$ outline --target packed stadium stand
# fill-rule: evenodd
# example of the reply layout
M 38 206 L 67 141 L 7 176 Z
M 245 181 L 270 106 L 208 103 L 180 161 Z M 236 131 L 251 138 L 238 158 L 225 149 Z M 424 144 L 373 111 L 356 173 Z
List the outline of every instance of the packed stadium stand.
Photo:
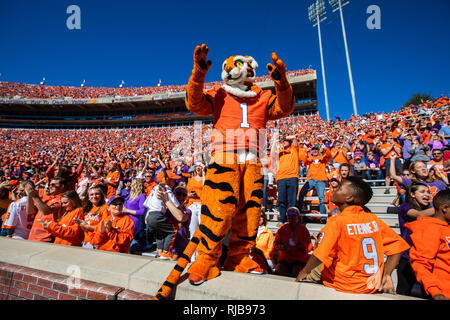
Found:
M 207 117 L 200 117 L 187 111 L 184 102 L 186 85 L 179 86 L 131 87 L 114 88 L 94 87 L 78 87 L 34 85 L 20 83 L 0 82 L 0 127 L 45 128 L 84 128 L 95 127 L 99 128 L 128 127 L 138 127 L 152 125 L 176 125 L 190 123 L 197 120 L 208 122 L 212 120 Z M 309 69 L 288 72 L 288 78 L 294 90 L 296 102 L 295 114 L 309 114 L 317 112 L 316 75 L 315 70 Z M 260 76 L 255 81 L 261 88 L 274 90 L 273 82 L 266 76 Z M 205 83 L 205 89 L 211 88 L 215 85 L 221 85 L 222 82 Z
M 7 190 L 4 196 L 7 211 L 10 192 L 23 180 L 28 179 L 34 182 L 42 195 L 58 168 L 65 167 L 71 175 L 77 173 L 74 185 L 77 189 L 98 184 L 112 172 L 113 168 L 119 168 L 121 188 L 138 175 L 145 179 L 145 173 L 159 169 L 158 160 L 180 175 L 191 173 L 198 160 L 208 163 L 209 134 L 212 127 L 211 118 L 198 116 L 187 111 L 184 101 L 186 86 L 170 86 L 135 88 L 105 88 L 53 86 L 0 82 L 0 191 Z M 288 72 L 288 80 L 293 87 L 295 98 L 295 110 L 288 118 L 268 122 L 268 142 L 278 133 L 280 137 L 296 136 L 300 147 L 308 152 L 319 145 L 332 151 L 336 149 L 343 154 L 340 158 L 334 157 L 326 164 L 327 186 L 325 191 L 330 191 L 329 182 L 333 179 L 342 180 L 341 165 L 348 164 L 352 175 L 358 175 L 371 184 L 374 195 L 366 207 L 375 214 L 398 234 L 402 234 L 398 213 L 400 204 L 405 203 L 405 187 L 385 177 L 390 173 L 386 165 L 391 159 L 381 151 L 392 137 L 401 149 L 398 155 L 404 172 L 414 156 L 407 151 L 415 142 L 424 147 L 427 167 L 430 173 L 426 178 L 427 183 L 443 183 L 447 187 L 449 166 L 444 163 L 450 159 L 448 144 L 450 140 L 448 108 L 450 99 L 444 96 L 416 105 L 398 106 L 397 111 L 364 114 L 350 119 L 323 120 L 317 112 L 316 70 L 307 69 Z M 11 255 L 5 247 L 0 252 L 5 258 L 0 266 L 4 271 L 11 267 L 8 263 L 37 268 L 57 273 L 71 261 L 86 253 L 70 248 L 71 252 L 33 244 L 29 241 L 23 246 L 25 258 L 18 254 Z M 153 277 L 162 280 L 172 266 L 156 263 L 150 266 L 145 257 L 160 257 L 154 249 L 145 247 L 132 253 L 139 255 L 139 259 L 120 256 L 124 263 L 140 263 L 147 266 L 131 274 L 114 264 L 114 282 L 104 281 L 110 285 L 123 286 L 133 283 L 147 294 L 153 293 L 161 285 L 138 273 L 159 270 Z M 312 189 L 298 204 L 303 222 L 313 239 L 324 226 L 317 190 Z M 276 180 L 267 184 L 267 205 L 263 209 L 268 218 L 267 228 L 275 235 L 280 227 L 277 186 Z M 286 289 L 291 287 L 297 299 L 317 298 L 313 287 L 303 283 L 304 292 L 292 283 L 285 282 Z M 212 282 L 196 290 L 197 298 L 203 299 L 218 291 L 225 282 Z M 308 166 L 300 162 L 299 193 L 308 180 Z M 200 152 L 188 141 L 199 128 L 202 136 Z M 257 78 L 257 84 L 264 89 L 274 90 L 273 82 L 266 76 Z M 98 281 L 99 273 L 92 264 L 87 263 L 82 270 Z M 190 289 L 184 284 L 179 292 L 181 299 L 189 299 Z M 237 284 L 241 281 L 238 275 L 227 275 L 220 280 L 231 279 Z M 252 299 L 251 295 L 231 296 L 235 299 Z M 206 89 L 222 83 L 215 82 L 206 84 Z M 370 153 L 377 155 L 377 161 L 372 162 Z M 83 173 L 78 172 L 80 163 L 84 163 Z M 106 254 L 102 259 L 111 263 Z M 93 261 L 95 252 L 89 251 Z M 13 248 L 21 247 L 15 241 Z M 353 299 L 343 295 L 341 299 Z M 278 281 L 269 277 L 267 281 Z

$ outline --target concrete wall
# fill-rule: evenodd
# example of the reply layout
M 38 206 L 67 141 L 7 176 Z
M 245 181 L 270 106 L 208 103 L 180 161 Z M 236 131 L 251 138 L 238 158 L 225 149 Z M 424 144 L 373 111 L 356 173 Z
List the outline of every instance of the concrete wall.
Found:
M 97 251 L 81 248 L 0 237 L 0 298 L 5 299 L 18 297 L 26 299 L 50 298 L 44 294 L 44 289 L 55 289 L 61 289 L 57 294 L 53 292 L 53 299 L 150 299 L 157 291 L 175 264 L 175 262 L 134 255 Z M 384 300 L 413 299 L 408 297 L 389 294 L 359 295 L 339 292 L 321 285 L 308 283 L 297 283 L 291 278 L 268 275 L 245 274 L 225 271 L 218 277 L 198 286 L 191 286 L 184 275 L 174 293 L 175 299 L 180 300 L 296 300 Z M 79 276 L 79 286 L 87 292 L 73 291 L 71 287 Z M 14 294 L 5 294 L 12 289 Z

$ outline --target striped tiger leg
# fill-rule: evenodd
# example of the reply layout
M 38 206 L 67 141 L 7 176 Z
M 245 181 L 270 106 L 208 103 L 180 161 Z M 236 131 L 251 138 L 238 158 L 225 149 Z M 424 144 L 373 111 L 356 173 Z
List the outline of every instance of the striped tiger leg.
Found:
M 264 179 L 261 172 L 261 162 L 251 164 L 248 160 L 246 164 L 242 164 L 243 168 L 241 169 L 244 174 L 241 184 L 240 200 L 239 210 L 235 216 L 232 223 L 231 232 L 229 239 L 228 254 L 224 267 L 225 270 L 232 270 L 239 272 L 247 273 L 260 265 L 249 257 L 250 249 L 255 246 L 256 242 L 257 231 L 261 214 L 261 209 L 263 194 Z
M 173 289 L 177 284 L 182 274 L 186 267 L 189 263 L 192 256 L 197 248 L 199 241 L 200 243 L 201 232 L 198 228 L 183 252 L 183 253 L 178 259 L 177 263 L 168 276 L 165 281 L 160 288 L 157 293 L 153 298 L 153 300 L 163 300 L 168 299 Z
M 236 155 L 231 154 L 231 161 L 219 161 L 222 157 L 226 157 L 226 153 L 220 153 L 214 155 L 206 173 L 204 186 L 203 186 L 201 198 L 201 223 L 199 227 L 202 233 L 202 237 L 197 250 L 198 254 L 196 260 L 190 267 L 188 272 L 204 280 L 212 279 L 220 274 L 218 262 L 220 258 L 222 250 L 222 246 L 221 242 L 229 232 L 233 218 L 237 211 L 239 190 L 240 172 L 237 162 Z

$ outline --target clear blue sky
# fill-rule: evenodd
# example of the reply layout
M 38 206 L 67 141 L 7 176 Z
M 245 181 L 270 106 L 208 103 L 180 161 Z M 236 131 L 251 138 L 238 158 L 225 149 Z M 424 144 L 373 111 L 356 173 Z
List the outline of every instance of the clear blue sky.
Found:
M 68 85 L 79 86 L 84 78 L 87 86 L 118 86 L 123 79 L 127 86 L 155 86 L 161 78 L 163 84 L 186 84 L 192 69 L 192 53 L 196 45 L 206 43 L 210 48 L 209 58 L 214 62 L 206 81 L 220 81 L 220 68 L 224 59 L 233 54 L 249 54 L 258 61 L 257 75 L 267 74 L 265 67 L 270 60 L 271 52 L 275 51 L 291 70 L 312 67 L 318 71 L 318 103 L 321 116 L 326 117 L 317 31 L 308 20 L 307 9 L 312 0 L 242 1 L 231 0 L 226 2 L 216 0 L 176 1 L 83 1 L 79 0 L 27 1 L 0 1 L 0 80 L 36 84 L 45 76 L 47 85 Z M 397 110 L 414 92 L 430 93 L 433 97 L 449 93 L 450 54 L 450 35 L 450 0 L 417 1 L 413 0 L 354 0 L 343 9 L 359 113 Z M 353 111 L 339 13 L 333 13 L 326 0 L 328 18 L 322 25 L 325 66 L 331 116 L 349 117 Z M 69 30 L 66 25 L 68 5 L 78 5 L 81 10 L 81 30 Z M 381 30 L 369 30 L 365 24 L 370 15 L 365 12 L 369 5 L 378 5 L 381 10 Z

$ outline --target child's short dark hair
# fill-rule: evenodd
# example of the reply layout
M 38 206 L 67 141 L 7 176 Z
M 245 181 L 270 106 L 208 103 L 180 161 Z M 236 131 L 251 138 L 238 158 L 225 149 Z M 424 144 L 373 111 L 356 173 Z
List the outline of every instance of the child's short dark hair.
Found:
M 439 191 L 434 197 L 433 200 L 433 206 L 437 211 L 442 205 L 447 204 L 449 207 L 450 205 L 450 190 L 448 189 L 447 189 Z
M 353 196 L 354 196 L 356 200 L 355 204 L 359 205 L 364 206 L 370 201 L 373 195 L 373 192 L 369 184 L 362 179 L 362 178 L 355 176 L 350 176 L 345 179 L 345 180 L 349 181 L 354 192 Z

